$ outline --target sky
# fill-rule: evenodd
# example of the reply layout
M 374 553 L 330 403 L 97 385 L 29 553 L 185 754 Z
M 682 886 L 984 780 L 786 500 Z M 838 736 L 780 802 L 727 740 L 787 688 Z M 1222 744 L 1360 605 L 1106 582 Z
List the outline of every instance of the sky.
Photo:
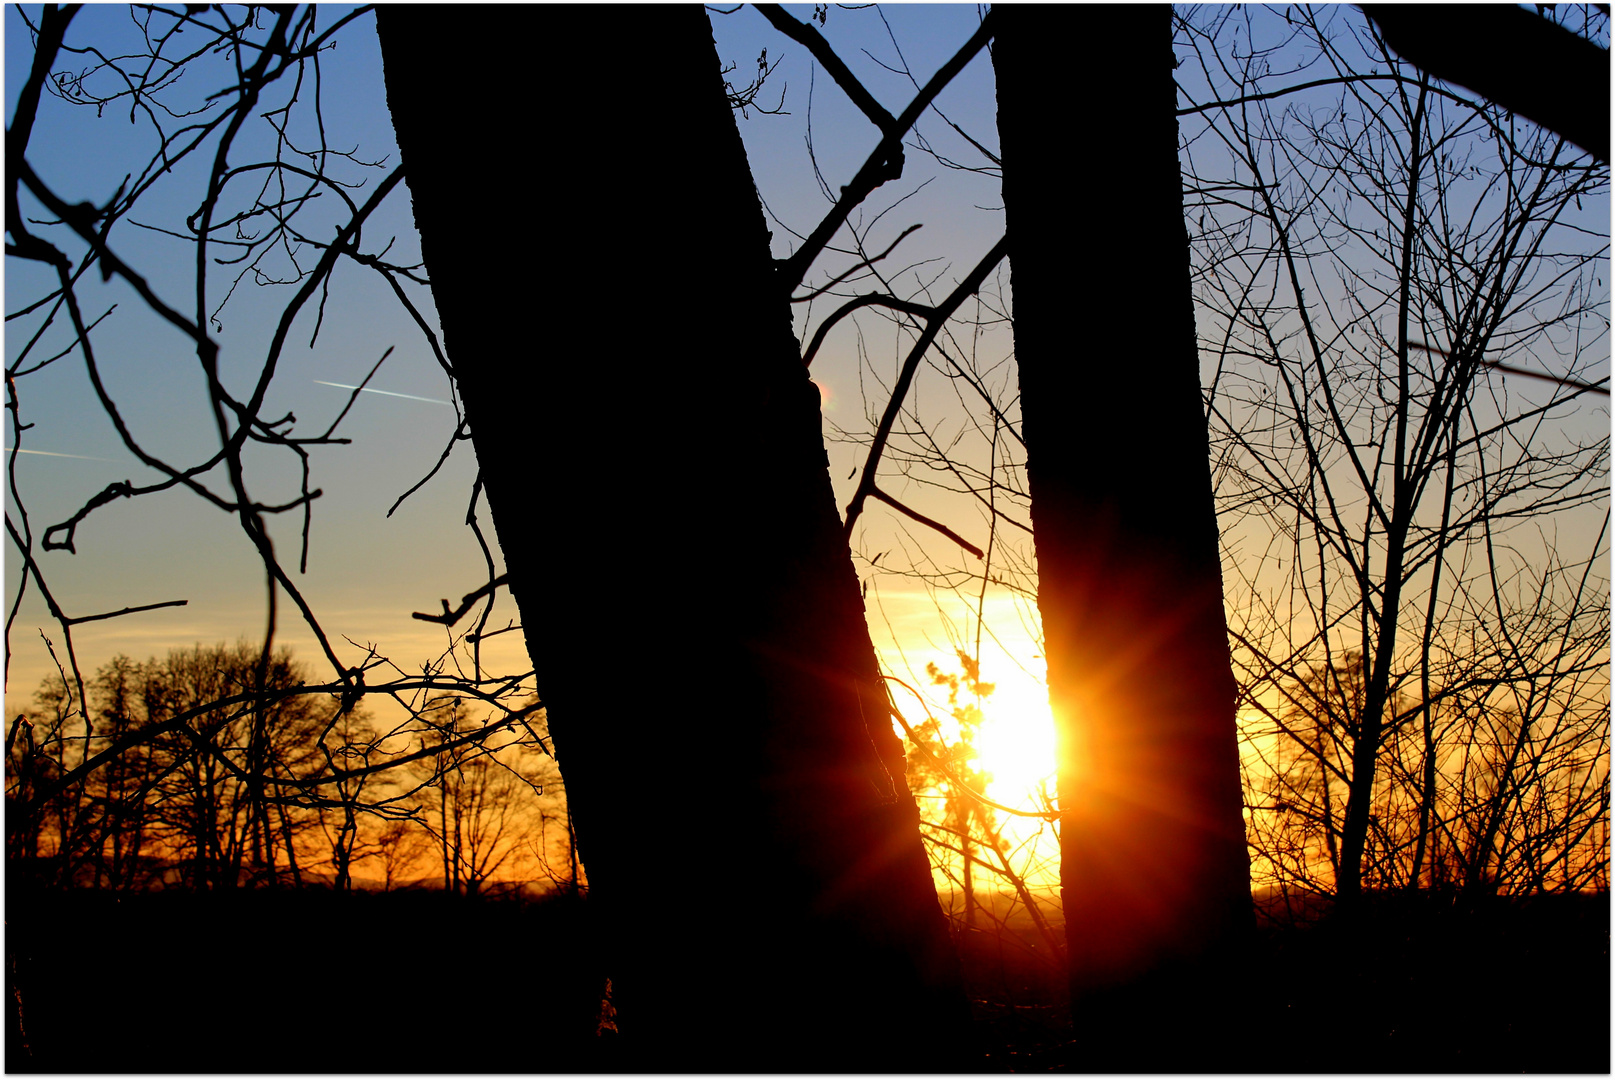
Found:
M 335 274 L 317 340 L 312 344 L 314 305 L 299 317 L 272 384 L 268 414 L 294 413 L 300 435 L 323 431 L 382 353 L 392 350 L 337 432 L 352 444 L 311 449 L 311 484 L 324 492 L 314 504 L 307 572 L 295 576 L 345 662 L 357 661 L 372 642 L 404 670 L 418 670 L 446 648 L 443 628 L 409 618 L 485 581 L 481 552 L 464 519 L 475 468 L 469 444 L 461 443 L 435 478 L 387 516 L 396 499 L 430 471 L 454 431 L 453 391 L 423 338 L 379 277 L 345 262 Z M 180 599 L 187 604 L 78 626 L 72 636 L 85 675 L 118 652 L 144 657 L 199 643 L 262 638 L 266 593 L 258 559 L 235 521 L 190 493 L 174 490 L 104 506 L 77 528 L 76 553 L 45 551 L 40 560 L 58 602 L 73 616 Z M 997 683 L 997 711 L 1024 727 L 1013 741 L 1047 747 L 1051 736 L 1041 685 L 1034 608 L 1000 589 L 954 594 L 868 565 L 897 546 L 951 564 L 965 558 L 956 546 L 875 506 L 855 534 L 874 637 L 891 672 L 922 688 L 929 661 L 956 671 L 955 645 L 975 647 L 976 613 L 987 611 L 983 677 Z M 771 73 L 755 107 L 737 118 L 780 257 L 831 205 L 814 178 L 807 137 L 830 189 L 847 182 L 879 139 L 874 128 L 806 53 L 750 7 L 710 13 L 717 49 L 735 84 L 748 81 L 765 49 Z M 120 282 L 104 285 L 90 276 L 80 285 L 88 319 L 112 310 L 93 335 L 105 384 L 141 445 L 170 461 L 194 464 L 218 446 L 194 350 Z M 12 514 L 19 494 L 36 538 L 113 481 L 150 482 L 158 475 L 131 456 L 95 397 L 76 353 L 17 381 L 23 431 Z M 996 176 L 948 169 L 910 149 L 904 177 L 879 189 L 852 220 L 880 248 L 918 224 L 882 268 L 904 296 L 927 284 L 942 295 L 995 243 L 1003 228 Z M 982 11 L 972 5 L 899 5 L 884 9 L 829 9 L 821 30 L 877 99 L 897 114 L 921 85 L 975 31 Z M 104 203 L 152 154 L 151 125 L 115 104 L 102 112 L 46 94 L 28 153 L 29 163 L 66 200 Z M 833 331 L 812 367 L 825 405 L 832 478 L 844 507 L 864 450 L 836 439 L 836 430 L 869 431 L 907 346 L 884 319 L 864 313 Z M 397 160 L 372 16 L 344 28 L 321 60 L 321 114 L 329 144 L 381 167 L 338 166 L 361 199 Z M 174 308 L 195 314 L 190 246 L 155 229 L 181 230 L 198 201 L 204 171 L 196 161 L 162 179 L 112 235 L 113 246 Z M 288 290 L 246 280 L 216 316 L 223 379 L 237 393 L 250 388 Z M 13 628 L 7 704 L 19 712 L 54 665 L 45 638 L 65 662 L 61 633 L 31 586 Z M 957 77 L 937 106 L 991 151 L 997 145 L 991 62 L 984 51 Z M 67 41 L 113 52 L 139 40 L 127 8 L 90 5 L 77 16 Z M 367 250 L 395 238 L 389 257 L 405 263 L 419 258 L 406 187 L 392 194 L 366 228 Z M 17 6 L 5 10 L 5 77 L 8 122 L 31 61 L 31 43 Z M 249 456 L 249 474 L 264 501 L 285 501 L 298 493 L 295 461 L 285 452 Z M 167 91 L 174 112 L 200 108 L 229 75 L 204 56 Z M 9 312 L 47 291 L 47 275 L 12 258 L 4 281 Z M 932 113 L 920 128 L 948 158 L 978 167 L 989 163 Z M 311 666 L 319 659 L 313 638 L 283 598 L 276 635 Z M 518 634 L 488 640 L 483 659 L 495 671 L 525 668 Z M 945 497 L 895 478 L 883 484 L 921 511 L 948 517 Z M 273 517 L 271 530 L 283 563 L 296 569 L 299 514 Z M 270 152 L 269 125 L 256 118 L 231 161 L 238 165 Z M 915 397 L 946 412 L 952 390 L 921 381 Z M 810 285 L 837 274 L 852 258 L 830 254 L 809 274 Z M 797 306 L 799 333 L 806 334 L 829 309 L 822 304 Z M 948 518 L 979 544 L 986 541 L 980 514 Z M 4 556 L 8 604 L 16 594 L 20 563 L 11 547 Z M 19 320 L 6 327 L 8 363 L 27 342 Z M 1010 352 L 1007 330 L 984 345 L 998 363 Z M 66 345 L 53 329 L 31 355 L 36 360 Z M 229 285 L 228 270 L 211 275 L 211 308 Z M 429 292 L 415 288 L 412 298 L 435 323 Z M 628 659 L 653 644 L 626 640 L 619 645 Z M 515 615 L 507 597 L 495 612 L 495 625 Z M 80 53 L 58 63 L 58 70 L 88 65 Z M 306 96 L 298 130 L 312 139 Z M 326 26 L 349 8 L 321 7 Z M 806 22 L 815 12 L 810 4 L 787 9 Z M 8 415 L 5 446 L 19 445 Z
M 427 624 L 410 624 L 411 609 L 432 609 L 439 594 L 455 598 L 478 583 L 464 568 L 476 549 L 460 527 L 472 466 L 468 454 L 451 463 L 442 480 L 386 519 L 391 502 L 429 469 L 454 428 L 449 389 L 426 344 L 376 282 L 344 266 L 332 285 L 337 301 L 314 348 L 290 347 L 269 398 L 271 414 L 295 413 L 301 434 L 325 427 L 346 403 L 348 392 L 321 383 L 356 384 L 389 346 L 397 348 L 372 385 L 408 397 L 362 394 L 343 430 L 355 445 L 313 450 L 314 483 L 326 492 L 316 503 L 307 585 L 336 630 L 362 641 L 391 638 L 424 658 Z M 193 496 L 173 491 L 107 507 L 80 526 L 77 553 L 47 552 L 42 560 L 62 606 L 74 615 L 183 597 L 189 606 L 84 626 L 74 635 L 90 668 L 118 650 L 143 656 L 175 646 L 263 635 L 264 588 L 254 555 L 236 523 Z M 107 385 L 143 446 L 177 461 L 196 461 L 218 446 L 194 353 L 183 339 L 149 315 L 131 289 L 86 288 L 88 317 L 118 304 L 98 336 Z M 37 529 L 62 519 L 114 479 L 148 483 L 154 475 L 131 457 L 93 397 L 82 363 L 65 360 L 21 383 L 24 421 L 37 426 L 25 432 L 18 484 Z M 104 202 L 150 146 L 150 131 L 112 108 L 104 116 L 47 97 L 28 158 L 65 198 Z M 373 28 L 356 26 L 322 62 L 328 98 L 327 123 L 333 145 L 361 146 L 368 157 L 396 161 Z M 222 377 L 240 392 L 261 358 L 284 290 L 256 289 L 248 281 L 219 315 Z M 127 224 L 113 242 L 175 308 L 191 310 L 184 243 Z M 178 229 L 198 197 L 194 168 L 155 188 L 132 217 L 142 224 Z M 35 648 L 40 609 L 26 604 L 13 637 L 16 654 L 7 689 L 26 694 L 45 671 Z M 130 29 L 127 9 L 91 6 L 82 12 L 69 40 L 116 40 Z M 8 110 L 27 71 L 28 40 L 14 6 L 6 10 Z M 255 461 L 270 499 L 295 493 L 295 477 L 284 461 Z M 407 198 L 394 196 L 373 226 L 414 242 Z M 6 285 L 9 311 L 36 289 L 40 275 L 9 265 Z M 296 530 L 281 519 L 274 530 L 281 551 L 295 562 Z M 294 620 L 282 619 L 285 641 L 302 645 Z M 199 95 L 209 91 L 203 71 L 187 72 Z M 293 336 L 306 346 L 312 325 L 305 315 Z M 8 359 L 21 344 L 8 327 Z M 14 595 L 14 563 L 8 563 L 8 595 Z
M 313 305 L 299 317 L 269 393 L 269 415 L 295 414 L 300 434 L 323 431 L 379 357 L 388 356 L 338 432 L 352 444 L 311 449 L 312 484 L 324 492 L 315 503 L 307 572 L 296 576 L 346 664 L 372 644 L 408 672 L 432 661 L 448 644 L 442 628 L 409 618 L 484 582 L 483 556 L 464 520 L 476 465 L 462 442 L 436 476 L 388 516 L 395 500 L 431 470 L 454 432 L 453 390 L 419 331 L 378 276 L 346 262 L 336 271 L 316 341 Z M 983 678 L 997 686 L 987 713 L 1005 725 L 990 735 L 1034 761 L 1051 743 L 1034 604 L 1035 562 L 1029 534 L 1008 524 L 993 534 L 989 589 L 958 569 L 984 567 L 947 539 L 872 504 L 853 531 L 853 546 L 874 639 L 889 672 L 924 690 L 928 662 L 956 672 L 955 648 L 980 649 Z M 119 651 L 141 658 L 191 644 L 261 638 L 265 617 L 262 569 L 236 522 L 187 493 L 173 491 L 103 506 L 77 530 L 77 553 L 50 551 L 40 558 L 60 604 L 74 616 L 183 598 L 188 604 L 80 626 L 73 636 L 86 675 Z M 739 87 L 765 62 L 771 70 L 754 106 L 737 118 L 779 257 L 788 255 L 831 205 L 814 174 L 814 160 L 831 192 L 848 181 L 878 140 L 873 126 L 808 56 L 750 7 L 709 9 L 718 55 Z M 895 293 L 943 296 L 1002 235 L 1000 184 L 987 158 L 947 124 L 950 120 L 991 153 L 998 147 L 991 58 L 983 51 L 954 80 L 918 128 L 947 164 L 910 145 L 904 177 L 879 188 L 852 219 L 878 251 L 918 224 L 879 267 Z M 203 459 L 218 445 L 194 352 L 123 284 L 83 282 L 88 317 L 111 310 L 94 335 L 107 386 L 142 445 L 186 464 Z M 113 481 L 149 482 L 155 476 L 128 453 L 94 396 L 76 354 L 17 381 L 24 450 L 7 512 L 22 498 L 36 537 Z M 894 114 L 980 24 L 976 4 L 825 8 L 821 32 L 876 99 Z M 869 309 L 832 331 L 811 369 L 822 394 L 831 479 L 844 508 L 890 383 L 913 337 Z M 355 157 L 335 169 L 362 199 L 397 161 L 373 19 L 366 15 L 343 29 L 321 61 L 322 120 L 329 144 Z M 45 97 L 27 159 L 64 198 L 104 203 L 151 152 L 150 126 L 113 106 L 103 112 Z M 113 233 L 113 245 L 176 308 L 194 311 L 186 244 L 156 229 L 180 230 L 197 201 L 202 170 L 188 163 L 162 179 Z M 893 441 L 881 487 L 981 547 L 988 547 L 988 514 L 914 437 Z M 951 455 L 980 467 L 1016 456 L 1008 439 L 993 445 L 972 392 L 933 356 L 910 398 L 914 412 Z M 1012 422 L 1018 417 L 1009 330 L 992 312 L 1009 303 L 1008 266 L 1000 265 L 944 346 L 976 372 Z M 255 376 L 287 288 L 243 282 L 217 316 L 222 378 L 239 391 Z M 7 705 L 17 713 L 53 666 L 40 631 L 61 651 L 61 635 L 31 588 L 12 631 Z M 419 257 L 406 186 L 391 195 L 366 227 L 366 246 L 405 264 Z M 126 47 L 137 32 L 126 7 L 90 5 L 76 18 L 68 43 Z M 249 458 L 254 489 L 270 502 L 297 494 L 296 463 L 281 451 Z M 32 55 L 18 7 L 4 13 L 7 123 Z M 171 109 L 201 108 L 229 74 L 202 56 L 168 92 Z M 6 259 L 6 310 L 13 311 L 42 293 L 40 271 Z M 319 654 L 294 610 L 282 603 L 276 636 L 312 665 Z M 483 660 L 496 671 L 526 668 L 517 634 L 489 640 Z M 284 564 L 296 568 L 298 515 L 281 515 L 271 528 Z M 237 166 L 269 151 L 271 130 L 260 118 L 244 134 Z M 806 284 L 821 285 L 855 260 L 830 252 L 813 267 Z M 830 309 L 825 302 L 795 306 L 797 333 L 806 339 Z M 1009 802 L 1035 778 L 1026 767 L 989 790 Z M 1608 201 L 1586 209 L 1589 228 L 1608 236 Z M 19 562 L 9 544 L 4 559 L 8 603 L 15 596 Z M 21 319 L 5 329 L 8 363 L 25 345 Z M 299 140 L 314 137 L 307 97 L 293 122 Z M 436 322 L 428 290 L 410 287 L 427 321 Z M 625 662 L 650 650 L 653 641 L 622 641 Z M 36 355 L 51 355 L 66 342 L 48 334 Z M 999 509 L 1025 523 L 1025 499 Z M 1608 430 L 1608 410 L 1578 420 Z M 814 5 L 790 5 L 794 18 L 812 20 Z M 212 308 L 229 279 L 215 269 Z M 320 7 L 325 26 L 350 8 Z M 1277 39 L 1284 32 L 1272 18 L 1260 31 Z M 515 616 L 504 597 L 494 624 Z M 19 437 L 8 414 L 5 446 Z
M 370 385 L 383 393 L 361 394 L 339 434 L 353 438 L 352 446 L 312 449 L 313 483 L 325 492 L 315 504 L 308 573 L 300 579 L 332 633 L 386 644 L 405 668 L 427 660 L 441 633 L 408 617 L 480 584 L 479 554 L 462 521 L 475 465 L 464 445 L 432 483 L 387 518 L 393 500 L 429 471 L 455 428 L 450 388 L 430 349 L 379 279 L 344 265 L 333 278 L 332 301 L 313 349 L 309 313 L 300 318 L 270 393 L 268 413 L 293 412 L 304 435 L 323 430 L 346 404 L 350 392 L 328 384 L 356 385 L 389 347 L 395 350 Z M 75 634 L 87 669 L 120 650 L 140 657 L 195 643 L 262 637 L 265 589 L 256 558 L 237 524 L 193 495 L 169 492 L 107 507 L 79 528 L 77 555 L 50 551 L 42 560 L 63 607 L 74 615 L 183 597 L 189 605 L 83 626 Z M 194 354 L 180 336 L 157 322 L 130 291 L 117 286 L 87 289 L 90 316 L 119 304 L 99 337 L 107 384 L 143 445 L 181 461 L 196 461 L 218 445 Z M 36 529 L 63 519 L 108 481 L 148 481 L 153 474 L 131 458 L 91 394 L 82 363 L 64 361 L 27 379 L 20 391 L 27 431 L 18 480 Z M 66 198 L 104 201 L 150 148 L 150 130 L 109 108 L 104 116 L 47 97 L 28 158 Z M 321 62 L 329 143 L 374 161 L 396 161 L 373 19 L 351 25 Z M 226 383 L 241 392 L 260 362 L 285 289 L 255 288 L 249 280 L 220 313 L 221 370 Z M 171 304 L 191 311 L 184 243 L 128 224 L 113 242 Z M 177 229 L 197 200 L 198 171 L 192 168 L 155 187 L 132 218 L 141 223 Z M 26 695 L 46 671 L 34 627 L 41 622 L 39 605 L 25 605 L 13 635 L 14 661 L 7 690 Z M 127 9 L 91 6 L 80 14 L 69 40 L 116 41 L 131 31 Z M 399 236 L 395 253 L 417 248 L 406 192 L 393 194 L 370 225 L 371 232 Z M 27 71 L 28 43 L 15 7 L 8 7 L 6 29 L 8 110 Z M 261 455 L 250 464 L 270 501 L 295 495 L 296 471 Z M 293 615 L 282 615 L 281 638 L 312 661 L 311 641 Z M 282 518 L 273 526 L 281 557 L 296 565 L 297 523 Z M 35 286 L 38 277 L 8 266 L 8 311 Z M 178 85 L 201 96 L 220 85 L 214 72 L 192 69 Z M 375 184 L 382 170 L 348 169 Z M 7 332 L 8 359 L 16 354 L 18 334 Z M 15 563 L 8 563 L 8 595 L 14 595 Z

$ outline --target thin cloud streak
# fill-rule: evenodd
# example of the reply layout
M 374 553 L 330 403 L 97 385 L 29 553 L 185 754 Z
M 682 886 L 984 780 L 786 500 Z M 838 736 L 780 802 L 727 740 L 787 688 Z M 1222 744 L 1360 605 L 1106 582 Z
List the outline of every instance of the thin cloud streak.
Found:
M 452 403 L 445 401 L 401 393 L 337 383 L 320 380 L 312 380 L 317 384 L 349 390 L 356 390 L 429 403 L 448 405 Z
M 96 461 L 110 462 L 111 459 L 64 453 L 12 448 L 6 447 L 2 449 L 4 453 L 18 453 Z

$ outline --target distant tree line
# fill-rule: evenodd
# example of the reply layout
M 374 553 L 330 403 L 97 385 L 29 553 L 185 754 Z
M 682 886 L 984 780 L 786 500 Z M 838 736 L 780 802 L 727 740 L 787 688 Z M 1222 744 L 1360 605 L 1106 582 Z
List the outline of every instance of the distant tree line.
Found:
M 286 648 L 276 649 L 261 689 L 256 681 L 261 648 L 247 642 L 177 650 L 142 662 L 118 654 L 93 674 L 82 709 L 61 675 L 45 679 L 32 710 L 17 715 L 9 727 L 7 748 L 8 864 L 11 874 L 46 885 L 128 890 L 159 888 L 207 891 L 245 887 L 394 887 L 412 883 L 470 895 L 516 887 L 577 887 L 564 799 L 553 762 L 539 747 L 540 716 L 531 737 L 467 742 L 481 724 L 466 699 L 452 694 L 432 696 L 407 723 L 384 725 L 362 707 L 344 708 L 340 696 L 307 691 L 307 673 Z M 394 768 L 386 765 L 406 750 L 428 752 Z

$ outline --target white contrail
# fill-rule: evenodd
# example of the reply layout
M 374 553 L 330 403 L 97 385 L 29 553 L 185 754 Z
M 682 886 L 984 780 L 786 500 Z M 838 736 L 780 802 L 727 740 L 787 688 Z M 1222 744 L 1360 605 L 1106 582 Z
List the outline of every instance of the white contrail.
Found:
M 4 453 L 17 453 L 68 458 L 97 461 L 110 462 L 111 459 L 64 453 L 12 448 L 6 446 L 3 450 Z
M 335 383 L 322 380 L 312 380 L 317 384 L 350 390 L 361 390 L 367 392 L 430 403 L 449 405 L 451 403 L 447 401 L 376 389 L 366 387 L 362 388 L 352 385 Z

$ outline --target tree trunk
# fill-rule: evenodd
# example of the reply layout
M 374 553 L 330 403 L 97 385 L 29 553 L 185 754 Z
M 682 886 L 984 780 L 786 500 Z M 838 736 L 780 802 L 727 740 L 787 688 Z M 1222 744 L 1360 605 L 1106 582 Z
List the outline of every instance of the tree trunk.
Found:
M 428 8 L 401 5 L 378 10 L 389 97 L 438 310 L 565 781 L 580 853 L 610 936 L 610 969 L 621 1037 L 650 1068 L 939 1069 L 967 1016 L 955 959 L 936 896 L 827 471 L 816 394 L 800 361 L 786 301 L 773 286 L 768 234 L 701 8 Z
M 1423 159 L 1422 130 L 1428 92 L 1427 79 L 1421 79 L 1411 137 L 1398 289 L 1398 376 L 1393 443 L 1391 510 L 1385 525 L 1385 566 L 1376 598 L 1365 592 L 1363 610 L 1365 652 L 1361 660 L 1368 679 L 1353 752 L 1352 770 L 1342 831 L 1341 859 L 1337 874 L 1337 902 L 1343 911 L 1351 911 L 1360 897 L 1378 758 L 1385 731 L 1385 710 L 1390 701 L 1391 666 L 1395 657 L 1408 538 L 1422 483 L 1416 472 L 1421 462 L 1409 462 L 1410 412 L 1414 404 L 1410 380 L 1410 316 L 1415 269 L 1415 237 L 1419 228 L 1418 197 Z M 1371 669 L 1367 650 L 1370 628 L 1375 623 L 1374 599 L 1378 600 L 1377 623 Z
M 1512 5 L 1469 4 L 1459 8 L 1422 4 L 1361 4 L 1394 53 L 1439 79 L 1465 87 L 1575 143 L 1603 163 L 1610 161 L 1610 51 L 1543 17 Z
M 1022 407 L 1050 698 L 1058 730 L 1063 899 L 1072 969 L 1073 1014 L 1093 1053 L 1142 1054 L 1084 1066 L 1140 1068 L 1152 1049 L 1176 1042 L 1203 1069 L 1202 1050 L 1175 1020 L 1171 1037 L 1134 1026 L 1158 1021 L 1131 991 L 1178 992 L 1216 971 L 1252 924 L 1231 674 L 1178 166 L 1169 7 L 1035 7 L 1002 7 L 994 56 Z M 1206 1018 L 1208 1001 L 1183 1018 Z

